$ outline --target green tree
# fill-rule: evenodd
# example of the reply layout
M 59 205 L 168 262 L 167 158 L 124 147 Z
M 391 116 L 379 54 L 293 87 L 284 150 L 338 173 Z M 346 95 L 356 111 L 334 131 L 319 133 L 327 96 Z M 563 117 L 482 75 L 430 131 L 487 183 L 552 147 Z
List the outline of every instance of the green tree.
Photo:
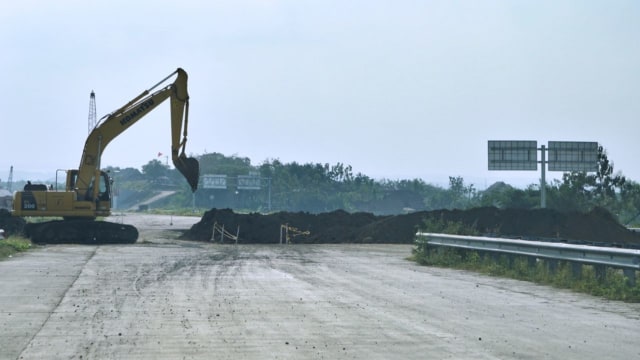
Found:
M 450 207 L 463 209 L 468 207 L 472 205 L 473 201 L 476 196 L 476 190 L 473 184 L 468 185 L 468 186 L 464 184 L 464 179 L 459 176 L 454 177 L 449 175 L 449 187 L 448 191 L 450 200 Z
M 539 206 L 540 201 L 539 196 L 539 187 L 536 185 L 529 185 L 525 190 L 514 188 L 514 187 L 503 182 L 496 182 L 481 193 L 479 204 L 482 206 L 492 206 L 500 208 L 509 208 L 530 209 Z
M 614 174 L 614 168 L 613 163 L 609 160 L 606 152 L 602 146 L 599 146 L 597 156 L 597 170 L 595 173 L 579 172 L 572 172 L 564 173 L 561 182 L 555 181 L 550 188 L 548 196 L 549 200 L 549 206 L 561 210 L 587 211 L 596 206 L 604 207 L 613 213 L 618 213 L 621 205 L 619 195 L 625 187 L 626 179 L 621 173 Z
M 592 193 L 595 201 L 603 205 L 616 196 L 616 190 L 621 190 L 627 179 L 620 173 L 614 175 L 614 166 L 613 162 L 609 161 L 607 154 L 603 147 L 599 145 L 598 150 L 598 169 L 595 174 L 587 176 L 588 184 L 593 187 Z
M 622 188 L 620 196 L 620 206 L 618 215 L 620 220 L 624 224 L 639 227 L 640 225 L 640 183 L 632 181 L 626 181 L 624 186 Z
M 219 153 L 211 153 L 202 155 L 198 159 L 200 166 L 200 174 L 219 175 L 226 175 L 230 177 L 235 177 L 239 175 L 247 175 L 252 171 L 256 170 L 251 164 L 250 158 L 245 157 L 241 157 L 234 155 L 228 157 Z
M 154 159 L 145 165 L 142 166 L 142 172 L 144 176 L 147 181 L 153 181 L 168 174 L 169 167 L 158 160 Z
M 583 172 L 571 172 L 569 173 L 564 173 L 562 177 L 562 181 L 555 180 L 548 188 L 547 195 L 547 205 L 552 208 L 563 211 L 585 211 L 592 207 L 592 196 L 587 173 Z

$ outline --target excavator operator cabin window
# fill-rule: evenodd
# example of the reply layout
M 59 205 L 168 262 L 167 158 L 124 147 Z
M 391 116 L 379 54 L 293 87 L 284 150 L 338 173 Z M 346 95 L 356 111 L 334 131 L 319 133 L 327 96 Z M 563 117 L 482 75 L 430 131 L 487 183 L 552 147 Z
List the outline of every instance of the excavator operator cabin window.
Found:
M 109 200 L 110 198 L 109 183 L 110 180 L 108 174 L 104 173 L 102 173 L 100 177 L 99 188 L 99 194 L 98 196 L 100 200 L 105 201 Z

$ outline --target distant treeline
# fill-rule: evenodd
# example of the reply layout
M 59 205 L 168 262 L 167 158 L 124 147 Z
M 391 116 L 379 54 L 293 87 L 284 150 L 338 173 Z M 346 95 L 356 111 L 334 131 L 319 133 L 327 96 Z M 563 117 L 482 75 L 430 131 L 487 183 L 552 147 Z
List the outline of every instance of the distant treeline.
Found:
M 343 164 L 283 163 L 277 159 L 267 160 L 259 165 L 252 165 L 249 158 L 234 155 L 228 156 L 218 153 L 209 153 L 199 156 L 201 176 L 226 175 L 226 184 L 214 183 L 214 188 L 202 181 L 194 197 L 180 173 L 158 160 L 153 160 L 142 167 L 142 171 L 132 168 L 108 168 L 113 175 L 120 208 L 131 206 L 156 190 L 175 190 L 176 194 L 152 206 L 167 208 L 187 208 L 193 206 L 206 209 L 215 208 L 230 208 L 238 211 L 259 212 L 281 211 L 318 213 L 341 209 L 351 212 L 370 212 L 376 214 L 396 214 L 422 210 L 451 209 L 464 209 L 481 206 L 495 206 L 501 208 L 540 208 L 540 184 L 533 184 L 524 189 L 519 189 L 502 182 L 495 183 L 483 191 L 478 191 L 473 184 L 466 184 L 462 177 L 450 175 L 448 188 L 430 184 L 423 179 L 391 180 L 375 180 L 362 173 L 355 173 L 350 165 Z M 563 178 L 546 185 L 547 207 L 563 211 L 587 211 L 595 207 L 606 208 L 625 224 L 637 223 L 640 212 L 640 184 L 626 179 L 620 174 L 615 174 L 604 150 L 600 149 L 598 173 L 571 172 L 563 174 Z

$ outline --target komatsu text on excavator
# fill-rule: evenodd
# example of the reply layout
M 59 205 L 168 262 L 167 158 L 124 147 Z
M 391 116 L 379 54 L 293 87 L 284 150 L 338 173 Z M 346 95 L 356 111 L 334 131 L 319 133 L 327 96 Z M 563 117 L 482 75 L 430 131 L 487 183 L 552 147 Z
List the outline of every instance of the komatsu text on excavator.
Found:
M 95 220 L 99 217 L 105 217 L 111 215 L 111 183 L 108 174 L 100 169 L 101 157 L 107 145 L 131 126 L 167 99 L 170 99 L 172 162 L 185 178 L 193 191 L 197 189 L 199 174 L 199 164 L 196 159 L 185 155 L 187 134 L 189 97 L 187 90 L 187 73 L 179 67 L 177 70 L 115 111 L 102 118 L 91 131 L 86 140 L 79 168 L 66 171 L 66 183 L 65 190 L 58 190 L 42 184 L 26 184 L 23 191 L 16 192 L 14 196 L 12 215 L 23 217 L 62 217 L 63 220 L 27 224 L 25 232 L 35 243 L 133 243 L 137 240 L 138 232 L 136 228 L 130 225 Z M 175 81 L 152 93 L 152 91 L 177 74 Z

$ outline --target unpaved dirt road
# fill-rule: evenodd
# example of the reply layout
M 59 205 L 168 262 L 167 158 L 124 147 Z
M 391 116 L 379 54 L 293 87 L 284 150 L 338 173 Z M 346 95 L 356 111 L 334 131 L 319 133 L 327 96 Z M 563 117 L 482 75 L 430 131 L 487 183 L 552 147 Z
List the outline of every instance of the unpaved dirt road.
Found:
M 135 224 L 142 232 L 138 244 L 118 246 L 88 246 L 68 245 L 46 246 L 0 262 L 0 359 L 447 359 L 640 359 L 640 305 L 615 302 L 523 282 L 488 277 L 460 271 L 417 266 L 405 260 L 412 247 L 401 245 L 226 245 L 177 241 L 175 235 L 199 219 L 129 214 L 113 220 Z

